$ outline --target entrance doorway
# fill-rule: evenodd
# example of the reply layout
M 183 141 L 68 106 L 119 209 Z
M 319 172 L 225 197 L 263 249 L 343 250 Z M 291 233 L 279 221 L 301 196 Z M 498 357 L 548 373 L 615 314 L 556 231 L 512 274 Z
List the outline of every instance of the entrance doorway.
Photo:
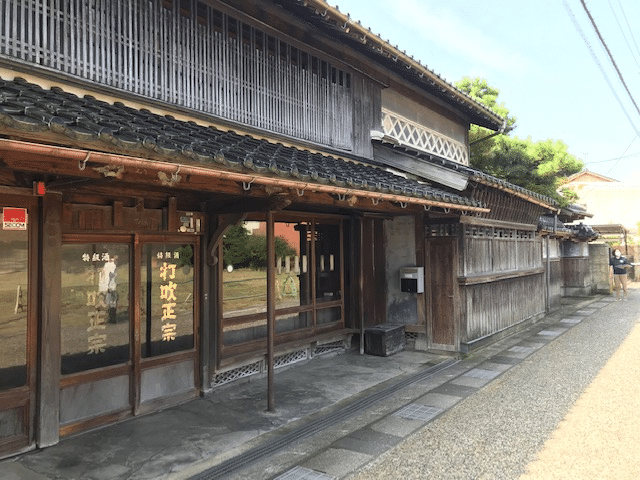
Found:
M 29 449 L 34 445 L 34 426 L 37 370 L 36 366 L 37 298 L 37 202 L 37 198 L 8 195 L 0 195 L 0 400 L 0 457 Z
M 428 339 L 428 348 L 439 350 L 458 351 L 458 328 L 459 294 L 456 280 L 457 264 L 457 258 L 456 237 L 435 237 L 426 240 L 425 257 L 425 291 L 429 293 L 427 297 Z
M 199 386 L 198 363 L 198 320 L 199 238 L 168 235 L 144 236 L 64 235 L 62 249 L 60 427 L 61 436 L 184 401 L 197 395 Z

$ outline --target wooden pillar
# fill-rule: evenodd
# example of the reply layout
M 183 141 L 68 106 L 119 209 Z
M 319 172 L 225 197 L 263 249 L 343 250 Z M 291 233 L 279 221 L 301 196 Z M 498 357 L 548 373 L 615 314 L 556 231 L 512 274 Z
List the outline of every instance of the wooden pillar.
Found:
M 275 325 L 275 240 L 274 235 L 273 212 L 269 209 L 266 219 L 267 223 L 266 227 L 267 231 L 267 351 L 268 373 L 268 411 L 271 412 L 275 411 L 274 378 L 274 347 Z
M 365 264 L 364 255 L 365 250 L 364 241 L 364 219 L 359 217 L 359 238 L 360 266 L 358 278 L 359 290 L 358 296 L 359 302 L 360 333 L 360 355 L 364 355 L 365 349 L 365 329 L 364 306 L 364 262 Z
M 41 318 L 40 355 L 38 385 L 38 411 L 36 440 L 38 447 L 45 447 L 58 443 L 59 439 L 60 378 L 61 366 L 61 321 L 60 316 L 61 294 L 61 265 L 62 231 L 61 223 L 62 211 L 62 194 L 48 193 L 43 197 L 42 208 L 42 221 L 41 250 L 39 262 L 42 267 L 41 276 Z
M 216 308 L 218 304 L 217 291 L 217 272 L 220 271 L 219 265 L 209 261 L 211 255 L 209 243 L 204 240 L 201 244 L 202 286 L 201 311 L 200 359 L 201 365 L 201 384 L 204 391 L 211 390 L 211 376 L 217 366 L 216 356 L 217 348 L 217 318 L 221 319 Z M 217 227 L 215 220 L 216 216 L 212 203 L 208 202 L 203 205 L 206 216 L 205 230 L 207 234 L 206 238 L 210 238 Z

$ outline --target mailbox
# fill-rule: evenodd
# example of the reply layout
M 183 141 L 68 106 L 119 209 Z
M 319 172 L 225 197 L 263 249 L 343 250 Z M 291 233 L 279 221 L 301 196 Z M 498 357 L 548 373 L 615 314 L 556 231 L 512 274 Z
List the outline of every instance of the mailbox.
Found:
M 402 292 L 415 293 L 424 293 L 424 267 L 405 267 L 400 269 L 400 289 Z

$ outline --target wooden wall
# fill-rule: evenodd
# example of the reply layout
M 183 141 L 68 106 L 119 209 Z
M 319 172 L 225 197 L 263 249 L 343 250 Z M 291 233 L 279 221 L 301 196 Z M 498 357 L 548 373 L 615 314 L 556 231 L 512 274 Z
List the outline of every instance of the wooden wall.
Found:
M 470 344 L 485 337 L 495 334 L 515 325 L 545 312 L 544 276 L 540 274 L 465 286 L 463 290 L 463 307 L 466 311 L 467 327 L 463 335 L 462 343 Z
M 563 292 L 564 281 L 563 277 L 561 255 L 561 240 L 557 238 L 545 237 L 542 239 L 543 245 L 542 251 L 546 277 L 549 284 L 547 291 L 548 298 L 547 307 L 551 310 L 559 308 L 561 299 Z M 549 258 L 547 263 L 547 254 Z
M 381 87 L 376 83 L 363 76 L 353 75 L 352 86 L 352 90 L 354 102 L 353 115 L 353 120 L 355 128 L 353 128 L 353 153 L 366 158 L 373 158 L 373 147 L 370 134 L 371 130 L 379 131 L 382 129 L 381 108 Z
M 460 220 L 464 223 L 459 239 L 461 254 L 459 265 L 458 283 L 460 288 L 462 326 L 461 331 L 461 350 L 472 348 L 483 339 L 504 331 L 526 321 L 545 314 L 546 294 L 545 269 L 543 263 L 541 238 L 536 235 L 535 227 L 531 225 L 513 224 L 464 217 Z

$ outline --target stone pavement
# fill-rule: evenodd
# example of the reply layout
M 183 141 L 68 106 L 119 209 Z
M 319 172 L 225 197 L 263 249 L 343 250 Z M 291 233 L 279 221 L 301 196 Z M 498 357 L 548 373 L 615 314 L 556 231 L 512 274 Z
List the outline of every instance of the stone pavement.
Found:
M 639 292 L 632 290 L 629 302 L 612 303 L 612 297 L 595 296 L 585 299 L 564 299 L 562 308 L 519 332 L 475 352 L 463 360 L 421 352 L 404 351 L 390 357 L 361 356 L 354 352 L 313 360 L 278 373 L 275 377 L 276 413 L 266 413 L 266 379 L 262 379 L 220 389 L 184 405 L 62 440 L 58 445 L 0 462 L 0 479 L 197 479 L 212 478 L 289 480 L 343 478 L 362 475 L 357 478 L 394 478 L 388 476 L 374 477 L 375 467 L 404 444 L 416 438 L 425 428 L 436 424 L 482 393 L 495 394 L 490 387 L 500 383 L 503 377 L 528 360 L 544 358 L 545 346 L 555 343 L 582 323 L 611 313 L 612 309 L 635 305 Z M 484 412 L 489 425 L 494 413 L 488 407 Z M 404 473 L 401 478 L 424 478 Z
M 640 428 L 640 366 L 637 353 L 640 348 L 640 292 L 636 283 L 627 302 L 605 302 L 599 300 L 547 326 L 526 341 L 507 349 L 494 358 L 492 363 L 504 365 L 508 369 L 483 388 L 420 429 L 397 446 L 345 477 L 351 480 L 438 479 L 520 479 L 524 480 L 557 479 L 587 480 L 640 478 L 640 444 L 637 439 Z M 552 336 L 557 338 L 528 356 L 526 347 Z M 511 366 L 508 355 L 527 355 L 520 364 Z M 487 370 L 498 370 L 488 365 Z

